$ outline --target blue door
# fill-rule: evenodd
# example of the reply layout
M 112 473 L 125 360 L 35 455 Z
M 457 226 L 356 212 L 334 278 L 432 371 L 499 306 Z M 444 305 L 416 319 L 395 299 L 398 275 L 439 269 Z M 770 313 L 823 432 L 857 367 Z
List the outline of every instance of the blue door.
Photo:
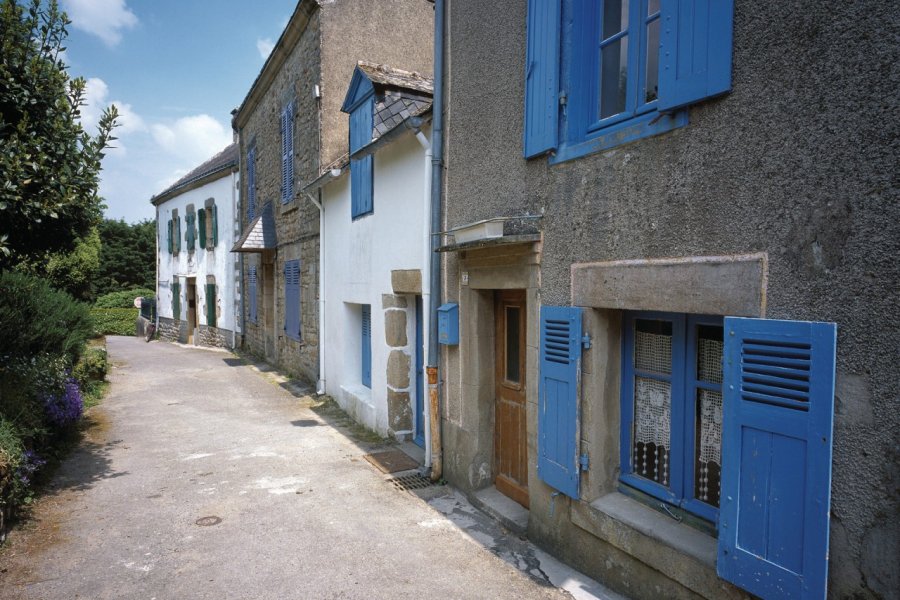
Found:
M 425 446 L 424 398 L 423 344 L 423 317 L 422 296 L 416 296 L 415 303 L 415 321 L 416 325 L 415 348 L 415 371 L 416 375 L 415 388 L 415 433 L 414 442 L 421 447 Z

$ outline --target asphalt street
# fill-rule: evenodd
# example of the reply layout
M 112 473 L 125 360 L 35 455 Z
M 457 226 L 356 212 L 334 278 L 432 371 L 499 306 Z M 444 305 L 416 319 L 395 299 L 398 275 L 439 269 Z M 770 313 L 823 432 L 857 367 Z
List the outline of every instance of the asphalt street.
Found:
M 0 554 L 0 598 L 72 599 L 171 598 L 566 598 L 570 595 L 555 586 L 565 584 L 576 597 L 603 596 L 600 586 L 563 567 L 472 508 L 461 495 L 445 485 L 416 494 L 399 489 L 362 457 L 387 443 L 362 434 L 297 387 L 229 354 L 125 337 L 109 337 L 108 350 L 112 364 L 109 395 L 89 415 L 91 425 L 82 444 L 61 467 L 29 523 L 13 532 Z

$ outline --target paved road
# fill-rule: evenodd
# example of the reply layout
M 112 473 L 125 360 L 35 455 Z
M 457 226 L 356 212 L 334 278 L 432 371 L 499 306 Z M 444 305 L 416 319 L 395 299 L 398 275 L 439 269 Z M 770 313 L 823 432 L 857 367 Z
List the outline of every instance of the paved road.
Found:
M 61 467 L 50 494 L 40 502 L 31 525 L 13 533 L 0 555 L 0 598 L 72 599 L 168 598 L 566 598 L 568 594 L 552 586 L 551 562 L 536 560 L 534 548 L 494 527 L 449 488 L 434 489 L 429 501 L 395 488 L 361 456 L 374 449 L 329 415 L 312 409 L 313 400 L 276 384 L 271 376 L 224 353 L 190 349 L 159 342 L 147 344 L 134 338 L 108 338 L 109 355 L 114 364 L 109 395 L 90 415 L 94 424 L 81 448 Z M 511 566 L 502 556 L 530 574 Z M 588 590 L 590 580 L 577 586 Z

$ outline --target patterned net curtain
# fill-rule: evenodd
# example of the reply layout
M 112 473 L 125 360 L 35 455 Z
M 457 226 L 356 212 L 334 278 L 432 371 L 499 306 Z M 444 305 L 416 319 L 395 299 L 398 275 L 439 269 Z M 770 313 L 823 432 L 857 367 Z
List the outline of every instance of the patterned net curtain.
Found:
M 671 383 L 672 365 L 672 323 L 664 321 L 639 320 L 635 322 L 634 368 L 653 376 L 635 376 L 633 451 L 633 462 L 635 473 L 665 486 L 669 485 L 669 455 L 671 444 L 671 417 L 672 395 Z
M 698 383 L 696 403 L 696 427 L 694 481 L 694 497 L 718 508 L 720 495 L 722 426 L 722 380 L 723 340 L 721 327 L 701 326 L 698 328 L 697 357 L 697 377 Z M 705 389 L 703 385 L 718 389 Z

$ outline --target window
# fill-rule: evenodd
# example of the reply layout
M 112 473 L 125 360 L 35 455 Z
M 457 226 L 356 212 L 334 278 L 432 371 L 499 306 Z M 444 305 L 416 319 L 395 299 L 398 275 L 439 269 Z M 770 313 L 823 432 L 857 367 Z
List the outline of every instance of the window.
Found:
M 299 341 L 301 339 L 300 330 L 301 325 L 300 312 L 301 307 L 300 300 L 300 260 L 285 261 L 284 272 L 285 299 L 284 331 L 287 336 Z
M 256 195 L 256 147 L 254 146 L 248 150 L 247 157 L 247 214 L 248 222 L 252 221 L 255 217 Z
M 684 107 L 730 90 L 733 0 L 530 0 L 527 32 L 525 132 L 525 157 L 554 152 L 553 162 L 559 162 L 687 125 L 687 116 Z
M 611 427 L 621 431 L 621 480 L 624 488 L 635 488 L 718 523 L 717 575 L 760 597 L 826 597 L 836 342 L 836 324 L 732 317 L 705 317 L 667 313 L 624 313 L 620 423 L 592 422 L 603 438 Z M 590 457 L 581 453 L 580 402 L 597 402 L 597 398 L 578 398 L 581 380 L 582 308 L 541 306 L 538 411 L 538 476 L 548 485 L 580 502 L 579 479 Z
M 371 154 L 362 158 L 351 159 L 351 215 L 353 219 L 369 214 L 374 211 L 373 200 L 373 164 L 374 158 Z M 353 154 L 357 150 L 371 142 L 372 136 L 374 101 L 374 97 L 370 97 L 350 113 L 350 153 Z
M 623 377 L 622 381 L 621 482 L 714 522 L 717 515 L 721 486 L 723 328 L 721 318 L 678 315 L 665 313 L 627 313 L 624 323 Z
M 360 375 L 362 385 L 371 389 L 371 362 L 372 358 L 371 345 L 371 305 L 361 305 L 361 371 Z
M 293 174 L 294 166 L 293 162 L 294 148 L 294 142 L 293 138 L 294 128 L 294 113 L 293 102 L 286 105 L 282 111 L 281 116 L 282 157 L 282 190 L 281 199 L 282 203 L 289 203 L 293 198 Z
M 212 198 L 205 201 L 205 208 L 198 210 L 198 231 L 200 248 L 210 250 L 214 249 L 217 244 L 217 208 Z
M 258 291 L 257 287 L 258 279 L 256 266 L 250 266 L 248 269 L 248 289 L 247 293 L 248 307 L 248 320 L 252 323 L 258 323 L 257 302 Z

